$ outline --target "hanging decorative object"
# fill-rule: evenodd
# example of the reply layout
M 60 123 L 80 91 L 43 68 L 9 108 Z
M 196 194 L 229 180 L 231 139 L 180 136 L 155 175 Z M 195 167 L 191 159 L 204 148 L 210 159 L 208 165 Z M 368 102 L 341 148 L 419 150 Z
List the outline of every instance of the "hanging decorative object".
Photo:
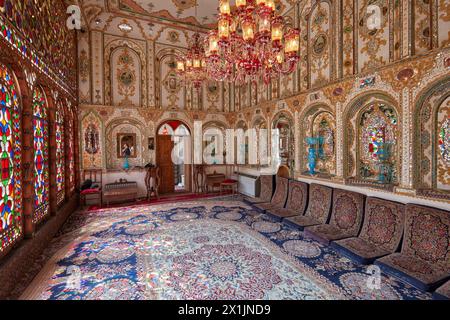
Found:
M 199 89 L 207 78 L 206 65 L 206 59 L 203 44 L 199 33 L 195 33 L 193 36 L 193 40 L 185 56 L 178 59 L 177 64 L 177 72 L 183 79 L 185 85 L 192 86 L 197 89 Z
M 217 81 L 226 81 L 241 84 L 248 81 L 256 81 L 262 78 L 266 84 L 273 78 L 278 77 L 282 74 L 288 74 L 293 72 L 299 60 L 299 37 L 300 33 L 298 29 L 291 28 L 286 25 L 283 18 L 275 13 L 275 0 L 236 0 L 236 12 L 231 12 L 229 0 L 219 0 L 219 11 L 218 30 L 211 31 L 206 41 L 206 62 L 208 76 Z
M 177 72 L 183 79 L 184 85 L 192 86 L 198 90 L 200 89 L 207 77 L 205 49 L 204 48 L 203 41 L 199 33 L 195 33 L 193 36 L 193 39 L 189 46 L 187 53 L 183 56 L 178 58 L 177 65 Z M 195 15 L 197 19 L 197 1 L 195 1 Z

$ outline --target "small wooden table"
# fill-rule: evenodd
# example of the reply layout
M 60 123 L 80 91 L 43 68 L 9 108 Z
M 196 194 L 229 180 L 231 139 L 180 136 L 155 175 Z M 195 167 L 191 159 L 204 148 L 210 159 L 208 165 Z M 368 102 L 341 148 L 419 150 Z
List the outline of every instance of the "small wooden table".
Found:
M 220 194 L 221 194 L 226 190 L 231 190 L 233 195 L 234 195 L 237 193 L 238 185 L 238 181 L 234 180 L 226 180 L 220 183 Z

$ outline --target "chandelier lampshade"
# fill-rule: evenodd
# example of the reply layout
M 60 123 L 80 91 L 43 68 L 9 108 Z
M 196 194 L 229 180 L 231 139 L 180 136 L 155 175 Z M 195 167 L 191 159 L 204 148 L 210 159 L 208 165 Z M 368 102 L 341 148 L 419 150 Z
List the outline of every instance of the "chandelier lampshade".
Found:
M 200 88 L 207 77 L 206 63 L 207 61 L 203 44 L 203 42 L 199 33 L 194 33 L 192 44 L 189 47 L 187 53 L 183 56 L 178 57 L 176 65 L 177 67 L 177 72 L 183 79 L 185 85 L 192 86 L 197 89 Z
M 207 48 L 206 61 L 207 76 L 215 80 L 241 83 L 263 79 L 265 83 L 269 83 L 272 78 L 278 77 L 282 74 L 288 74 L 293 72 L 299 60 L 299 41 L 300 33 L 298 29 L 291 28 L 286 25 L 283 18 L 276 13 L 275 0 L 235 0 L 235 8 L 232 13 L 229 0 L 219 0 L 219 14 L 217 30 L 211 31 L 205 41 L 205 47 Z

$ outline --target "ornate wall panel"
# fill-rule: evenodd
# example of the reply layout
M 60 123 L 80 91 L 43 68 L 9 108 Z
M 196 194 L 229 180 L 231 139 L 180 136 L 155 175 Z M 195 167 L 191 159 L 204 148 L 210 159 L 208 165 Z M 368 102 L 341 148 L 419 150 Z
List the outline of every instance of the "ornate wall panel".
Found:
M 386 64 L 390 61 L 390 45 L 392 28 L 389 13 L 390 2 L 395 0 L 378 0 L 372 1 L 366 0 L 357 1 L 356 18 L 357 23 L 354 27 L 358 28 L 357 35 L 358 35 L 356 43 L 358 50 L 358 71 L 365 72 L 378 68 Z M 373 14 L 368 9 L 368 5 L 376 5 L 380 8 L 381 14 L 381 27 L 378 29 L 370 29 L 368 21 Z
M 83 168 L 103 168 L 103 142 L 104 138 L 103 133 L 103 126 L 101 120 L 94 112 L 90 112 L 82 118 L 81 123 L 81 135 L 82 165 Z
M 80 33 L 78 39 L 78 90 L 80 103 L 91 103 L 92 99 L 91 94 L 91 65 L 92 61 L 90 51 L 90 46 L 89 31 L 84 33 Z
M 182 84 L 180 77 L 176 74 L 176 63 L 177 57 L 180 53 L 180 51 L 172 48 L 157 45 L 156 63 L 155 67 L 157 71 L 157 74 L 155 83 L 158 90 L 156 98 L 156 102 L 159 107 L 163 109 L 169 109 L 176 110 L 185 108 L 185 89 Z M 198 102 L 192 97 L 192 108 L 198 108 Z
M 105 90 L 105 104 L 110 105 L 137 106 L 147 106 L 147 64 L 146 43 L 142 41 L 123 39 L 113 36 L 105 35 L 104 68 Z
M 107 169 L 113 169 L 120 168 L 123 164 L 124 159 L 121 159 L 118 155 L 118 134 L 124 134 L 135 135 L 136 139 L 136 145 L 132 147 L 136 150 L 136 157 L 130 157 L 129 162 L 130 166 L 143 166 L 148 163 L 149 157 L 147 145 L 147 131 L 144 124 L 133 119 L 120 119 L 122 120 L 110 122 L 105 130 L 106 165 Z
M 335 64 L 333 62 L 334 57 L 333 52 L 335 42 L 334 39 L 333 26 L 335 23 L 331 3 L 330 1 L 318 1 L 312 8 L 308 23 L 308 43 L 309 69 L 308 73 L 310 76 L 309 81 L 312 87 L 322 85 L 330 80 L 332 76 L 332 69 Z
M 95 104 L 105 104 L 104 95 L 104 74 L 103 51 L 103 33 L 96 31 L 91 31 L 91 47 L 92 61 L 91 65 L 92 69 L 92 102 Z
M 416 151 L 415 158 L 415 162 L 419 169 L 415 175 L 416 188 L 426 190 L 449 191 L 449 187 L 450 165 L 448 161 L 449 149 L 449 131 L 448 127 L 449 121 L 449 115 L 450 93 L 448 89 L 450 83 L 450 79 L 446 78 L 438 82 L 422 95 L 419 99 L 416 107 L 415 120 L 415 136 L 414 143 Z
M 439 35 L 438 33 L 439 45 L 441 47 L 448 47 L 450 44 L 450 2 L 446 0 L 438 0 L 438 12 L 439 18 L 438 16 L 439 26 L 438 24 Z

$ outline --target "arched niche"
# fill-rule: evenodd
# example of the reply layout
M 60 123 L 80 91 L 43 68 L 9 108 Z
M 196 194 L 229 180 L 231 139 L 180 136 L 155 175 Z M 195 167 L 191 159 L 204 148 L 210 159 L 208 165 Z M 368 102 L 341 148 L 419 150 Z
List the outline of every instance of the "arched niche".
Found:
M 325 176 L 334 176 L 336 173 L 336 121 L 334 113 L 329 105 L 321 104 L 308 107 L 300 117 L 300 124 L 302 128 L 300 131 L 300 139 L 299 143 L 300 149 L 300 156 L 302 167 L 302 171 L 308 171 L 308 151 L 309 147 L 306 142 L 306 138 L 311 137 L 318 137 L 322 138 L 324 143 L 320 146 L 322 151 L 321 155 L 317 160 L 316 170 L 321 174 Z
M 138 53 L 132 49 L 126 46 L 115 49 L 111 54 L 111 65 L 113 66 L 111 69 L 111 101 L 112 105 L 121 106 L 140 106 L 141 102 L 140 100 L 141 84 L 141 62 Z
M 258 143 L 257 147 L 258 157 L 257 161 L 259 166 L 267 167 L 269 165 L 268 154 L 269 156 L 268 150 L 270 143 L 269 135 L 270 133 L 268 129 L 267 121 L 262 115 L 257 115 L 252 121 L 251 128 L 255 129 Z
M 123 149 L 123 144 L 127 144 L 131 151 L 131 154 L 128 160 L 131 167 L 145 165 L 148 161 L 149 157 L 149 153 L 146 140 L 148 135 L 145 125 L 139 121 L 131 118 L 124 118 L 114 120 L 108 124 L 105 131 L 106 169 L 116 169 L 121 168 L 124 162 L 121 150 Z
M 186 104 L 185 97 L 189 92 L 183 87 L 181 79 L 177 74 L 176 67 L 177 58 L 182 55 L 181 51 L 173 49 L 162 49 L 157 53 L 156 58 L 155 69 L 157 74 L 155 87 L 160 89 L 156 91 L 156 105 L 160 108 L 172 110 L 185 109 L 185 105 L 188 109 L 192 102 L 192 96 L 186 97 L 189 101 Z
M 433 83 L 418 99 L 415 106 L 414 117 L 414 138 L 413 142 L 414 148 L 414 169 L 414 184 L 419 193 L 446 198 L 450 198 L 450 93 L 448 89 L 450 85 L 450 76 Z
M 93 168 L 103 168 L 103 148 L 102 144 L 103 138 L 103 127 L 102 122 L 98 115 L 94 112 L 90 112 L 81 119 L 81 136 L 82 166 L 84 169 Z
M 105 62 L 104 65 L 105 89 L 105 104 L 107 105 L 144 106 L 147 104 L 147 77 L 146 73 L 147 67 L 145 48 L 134 42 L 126 39 L 122 39 L 112 41 L 105 46 L 104 55 Z
M 209 163 L 218 164 L 224 164 L 226 155 L 226 131 L 227 127 L 224 123 L 217 121 L 210 121 L 203 125 L 203 147 L 204 159 L 207 158 Z
M 294 143 L 294 122 L 292 117 L 288 113 L 284 112 L 280 112 L 273 118 L 272 125 L 272 156 L 279 165 L 284 165 L 288 167 L 291 171 L 294 170 L 294 152 L 295 148 Z
M 344 151 L 345 177 L 351 182 L 361 183 L 386 188 L 391 188 L 400 182 L 401 154 L 401 114 L 394 99 L 386 94 L 378 92 L 372 92 L 355 99 L 349 106 L 346 111 L 344 118 L 344 137 L 345 153 Z

